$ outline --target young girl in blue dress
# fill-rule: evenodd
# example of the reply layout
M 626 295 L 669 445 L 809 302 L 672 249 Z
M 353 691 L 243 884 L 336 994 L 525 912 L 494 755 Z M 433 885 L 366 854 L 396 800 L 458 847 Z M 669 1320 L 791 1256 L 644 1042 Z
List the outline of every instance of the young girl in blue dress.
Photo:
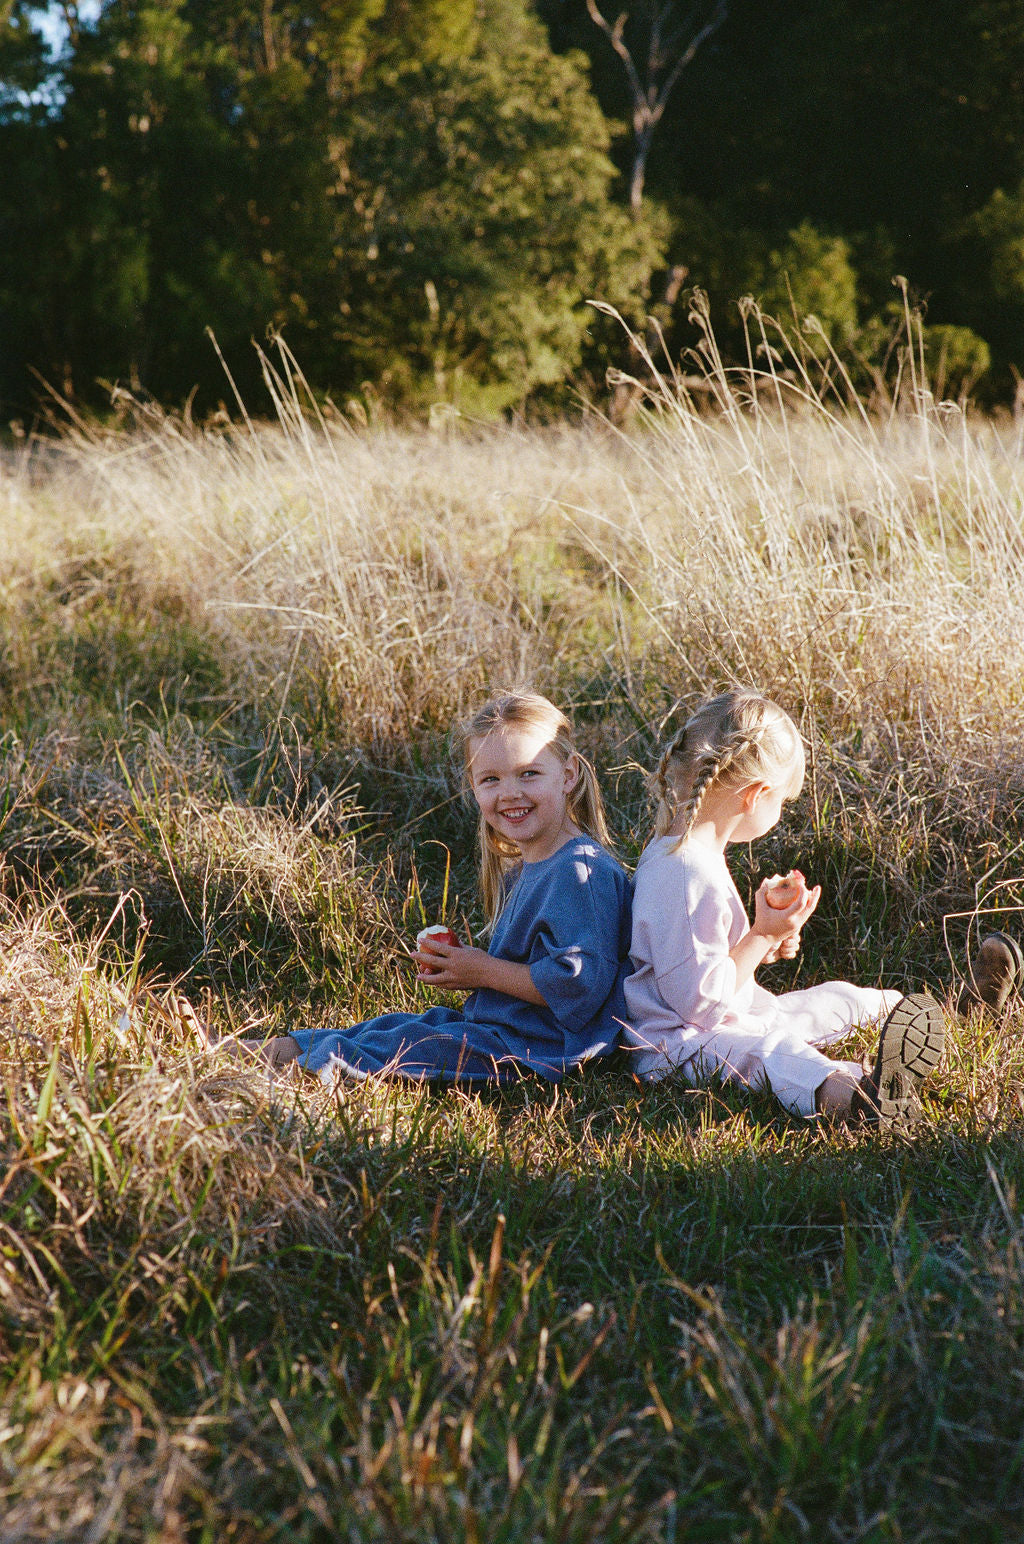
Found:
M 505 692 L 476 712 L 463 732 L 465 783 L 478 805 L 482 896 L 488 919 L 488 949 L 433 940 L 413 953 L 419 980 L 443 990 L 469 992 L 461 1008 L 435 1006 L 422 1013 L 395 1012 L 342 1029 L 310 1029 L 243 1046 L 278 1068 L 294 1063 L 328 1081 L 339 1074 L 359 1079 L 387 1073 L 416 1081 L 479 1083 L 501 1081 L 527 1070 L 557 1082 L 570 1068 L 614 1049 L 624 1017 L 623 983 L 629 968 L 631 886 L 627 875 L 610 853 L 602 801 L 594 770 L 574 747 L 569 721 L 549 700 L 532 692 Z

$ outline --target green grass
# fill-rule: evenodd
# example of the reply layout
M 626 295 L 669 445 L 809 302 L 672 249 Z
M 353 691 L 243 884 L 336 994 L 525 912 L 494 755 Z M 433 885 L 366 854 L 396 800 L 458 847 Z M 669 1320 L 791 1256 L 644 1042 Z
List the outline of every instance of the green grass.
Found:
M 800 719 L 812 752 L 806 793 L 767 840 L 735 857 L 741 889 L 796 862 L 825 892 L 799 960 L 765 977 L 776 990 L 837 976 L 946 993 L 988 917 L 1012 928 L 1024 903 L 1024 566 L 1017 536 L 1024 493 L 1011 428 L 929 409 L 882 424 L 807 395 L 784 413 L 701 416 L 666 398 L 625 441 L 600 428 L 455 435 L 275 430 L 216 436 L 170 422 L 147 438 L 88 430 L 2 470 L 0 545 L 0 1044 L 4 1089 L 0 1194 L 0 1533 L 6 1541 L 533 1541 L 537 1544 L 992 1540 L 1018 1537 L 1024 1499 L 1024 1010 L 956 1025 L 920 1131 L 905 1139 L 793 1121 L 762 1094 L 636 1083 L 623 1059 L 552 1087 L 534 1080 L 475 1094 L 278 1079 L 198 1054 L 190 1010 L 218 1033 L 344 1021 L 433 1001 L 402 963 L 406 939 L 441 910 L 476 930 L 472 815 L 460 802 L 451 723 L 496 685 L 527 680 L 568 706 L 599 769 L 623 856 L 635 862 L 648 826 L 644 778 L 672 714 L 732 675 L 769 687 Z
M 91 1056 L 29 1047 L 7 1067 L 11 1149 L 4 1189 L 5 1489 L 10 1537 L 75 1536 L 73 1507 L 91 1522 L 112 1507 L 111 1537 L 278 1538 L 960 1538 L 965 1517 L 994 1540 L 1020 1505 L 1021 1220 L 1014 1204 L 1023 1158 L 1010 1121 L 941 1111 L 914 1143 L 794 1127 L 765 1100 L 637 1086 L 625 1072 L 574 1077 L 558 1093 L 533 1083 L 477 1097 L 393 1089 L 282 1088 L 197 1062 L 143 1024 L 116 1057 L 96 1001 Z

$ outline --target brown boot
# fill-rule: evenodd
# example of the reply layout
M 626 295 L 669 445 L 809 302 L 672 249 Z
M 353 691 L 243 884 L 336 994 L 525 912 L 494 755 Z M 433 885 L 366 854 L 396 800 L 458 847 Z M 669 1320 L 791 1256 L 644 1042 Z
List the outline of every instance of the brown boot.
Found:
M 1002 1011 L 1015 986 L 1019 986 L 1024 975 L 1024 958 L 1016 941 L 1004 932 L 993 932 L 982 938 L 978 951 L 970 964 L 968 977 L 959 995 L 957 1009 L 962 1014 L 973 1004 L 980 1004 L 996 1015 Z
M 945 1029 L 942 1011 L 933 998 L 924 993 L 905 996 L 898 1001 L 882 1026 L 872 1070 L 863 1076 L 853 1096 L 850 1115 L 851 1122 L 862 1120 L 869 1124 L 904 1132 L 921 1119 L 923 1112 L 918 1090 L 921 1083 L 940 1063 L 944 1049 Z

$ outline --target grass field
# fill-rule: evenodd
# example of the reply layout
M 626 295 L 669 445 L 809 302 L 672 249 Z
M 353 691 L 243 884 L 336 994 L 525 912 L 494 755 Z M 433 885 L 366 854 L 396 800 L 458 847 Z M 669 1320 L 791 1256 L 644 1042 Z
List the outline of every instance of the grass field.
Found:
M 749 401 L 719 380 L 717 411 L 669 394 L 624 437 L 597 420 L 551 429 L 355 429 L 302 410 L 301 387 L 278 375 L 278 421 L 205 431 L 154 413 L 118 430 L 73 424 L 61 439 L 13 444 L 0 464 L 0 1027 L 6 1093 L 0 1219 L 0 1533 L 12 1541 L 600 1541 L 991 1541 L 1024 1537 L 1023 1014 L 952 1025 L 952 1048 L 912 1140 L 818 1128 L 781 1116 L 768 1097 L 637 1084 L 623 1066 L 476 1095 L 268 1080 L 197 1053 L 189 1010 L 219 1031 L 351 1020 L 431 1000 L 400 961 L 409 934 L 441 911 L 476 930 L 472 817 L 460 801 L 450 727 L 494 687 L 528 682 L 569 709 L 601 776 L 623 859 L 635 863 L 649 820 L 643 774 L 673 716 L 732 678 L 759 684 L 798 717 L 810 748 L 807 790 L 773 834 L 736 863 L 741 887 L 796 862 L 825 889 L 800 960 L 765 975 L 776 989 L 837 976 L 946 993 L 979 926 L 1016 927 L 1024 898 L 1024 466 L 1017 430 L 908 393 L 899 411 L 871 416 L 799 380 Z

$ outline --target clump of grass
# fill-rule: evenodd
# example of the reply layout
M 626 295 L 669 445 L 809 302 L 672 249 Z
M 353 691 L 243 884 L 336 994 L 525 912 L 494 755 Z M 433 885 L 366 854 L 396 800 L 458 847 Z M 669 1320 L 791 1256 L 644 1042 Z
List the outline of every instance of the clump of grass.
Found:
M 30 897 L 39 885 L 58 896 L 80 927 L 102 929 L 109 957 L 143 957 L 146 969 L 170 976 L 185 973 L 194 985 L 254 998 L 271 978 L 279 994 L 306 1000 L 345 998 L 356 1013 L 363 995 L 395 977 L 390 957 L 403 940 L 381 898 L 393 881 L 386 858 L 369 863 L 360 856 L 356 834 L 366 820 L 347 793 L 302 776 L 267 782 L 258 766 L 252 800 L 246 798 L 238 762 L 178 714 L 160 735 L 151 729 L 113 744 L 100 761 L 78 737 L 49 735 L 30 748 L 11 740 L 0 766 L 0 795 L 4 799 L 7 889 L 13 896 Z
M 1013 1389 L 998 1372 L 1020 1336 L 1020 1245 L 1014 1198 L 1023 1159 L 1011 1127 L 979 1124 L 968 1107 L 911 1145 L 795 1129 L 761 1101 L 661 1087 L 644 1095 L 625 1074 L 578 1076 L 556 1093 L 533 1083 L 490 1095 L 268 1081 L 194 1053 L 145 999 L 125 1013 L 130 984 L 69 953 L 31 984 L 33 1010 L 60 1034 L 10 1041 L 4 1067 L 7 1108 L 0 1315 L 5 1352 L 3 1463 L 7 1525 L 19 1539 L 114 1537 L 189 1536 L 402 1538 L 669 1539 L 684 1530 L 776 1540 L 831 1527 L 851 1539 L 873 1519 L 879 1536 L 957 1537 L 935 1474 L 975 1496 L 974 1513 L 988 1524 L 1019 1505 Z M 8 917 L 4 952 L 32 947 L 24 924 Z

